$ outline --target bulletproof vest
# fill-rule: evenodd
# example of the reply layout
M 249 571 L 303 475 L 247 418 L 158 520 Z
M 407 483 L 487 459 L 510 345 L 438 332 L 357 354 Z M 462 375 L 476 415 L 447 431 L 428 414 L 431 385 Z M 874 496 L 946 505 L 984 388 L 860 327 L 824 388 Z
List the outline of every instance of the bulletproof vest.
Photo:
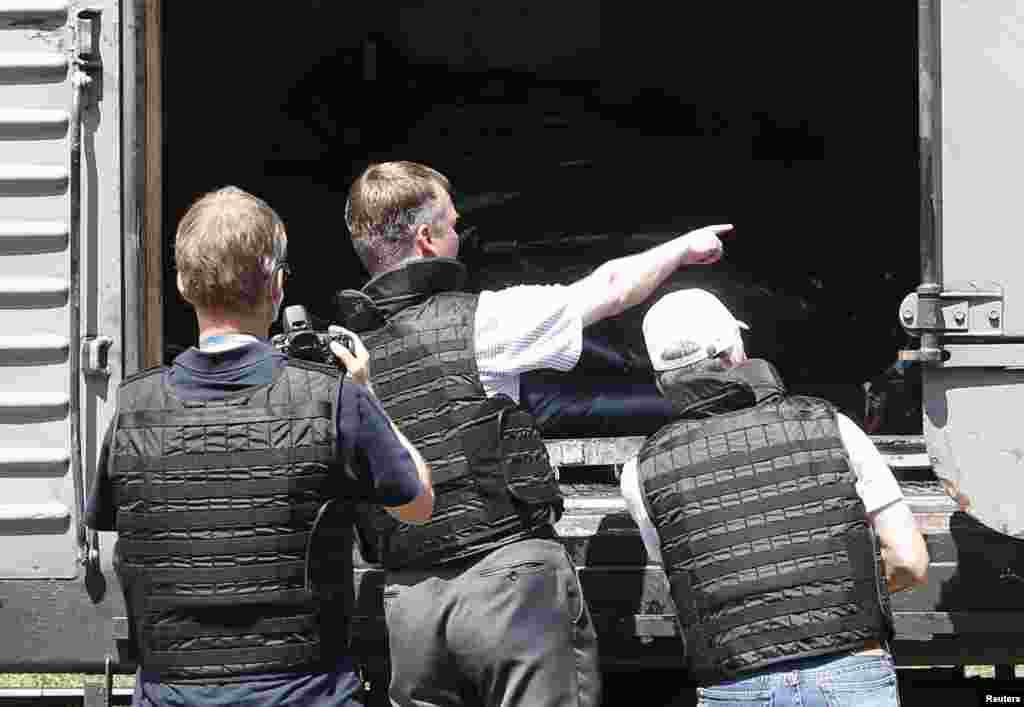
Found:
M 715 684 L 785 660 L 859 649 L 869 639 L 890 639 L 892 626 L 888 595 L 876 539 L 854 485 L 855 478 L 838 431 L 835 408 L 827 402 L 816 398 L 776 396 L 749 408 L 696 420 L 675 420 L 647 440 L 639 453 L 638 470 L 645 506 L 657 532 L 691 671 L 700 684 Z
M 109 458 L 118 532 L 116 569 L 122 581 L 141 667 L 166 681 L 231 682 L 247 674 L 331 670 L 346 651 L 352 568 L 352 510 L 346 503 L 333 501 L 344 461 L 337 459 L 333 405 L 339 377 L 332 367 L 292 360 L 270 385 L 258 386 L 209 403 L 176 399 L 166 380 L 166 369 L 148 370 L 125 380 L 118 392 L 118 415 Z
M 459 262 L 445 257 L 417 261 L 373 279 L 361 292 L 347 290 L 338 294 L 339 316 L 359 334 L 371 355 L 373 387 L 387 413 L 431 467 L 435 501 L 432 519 L 423 525 L 402 524 L 380 510 L 361 509 L 360 522 L 368 536 L 378 539 L 380 560 L 387 568 L 426 567 L 475 556 L 523 538 L 554 535 L 550 520 L 562 514 L 562 500 L 542 437 L 532 417 L 506 396 L 487 397 L 479 378 L 474 345 L 474 320 L 478 296 L 456 291 L 464 284 L 465 270 Z

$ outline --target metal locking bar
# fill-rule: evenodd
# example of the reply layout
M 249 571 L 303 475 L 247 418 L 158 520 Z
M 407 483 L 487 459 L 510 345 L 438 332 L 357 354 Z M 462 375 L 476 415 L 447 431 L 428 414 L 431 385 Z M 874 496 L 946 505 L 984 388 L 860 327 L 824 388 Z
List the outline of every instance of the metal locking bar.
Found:
M 100 70 L 98 30 L 99 10 L 83 8 L 76 14 L 74 26 L 75 49 L 71 75 L 72 96 L 69 129 L 69 194 L 68 247 L 70 260 L 69 267 L 69 292 L 68 299 L 70 339 L 69 356 L 69 408 L 72 475 L 78 519 L 79 562 L 91 572 L 99 572 L 98 533 L 88 531 L 84 524 L 85 498 L 85 483 L 82 460 L 80 399 L 81 351 L 79 344 L 81 337 L 80 265 L 81 257 L 81 193 L 82 119 L 89 86 L 93 75 Z

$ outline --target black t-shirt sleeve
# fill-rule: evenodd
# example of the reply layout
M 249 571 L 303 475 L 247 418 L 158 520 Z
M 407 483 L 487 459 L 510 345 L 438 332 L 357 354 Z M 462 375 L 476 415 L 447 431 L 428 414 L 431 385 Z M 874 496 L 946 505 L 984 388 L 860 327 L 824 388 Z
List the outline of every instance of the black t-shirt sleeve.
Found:
M 353 477 L 341 492 L 357 500 L 367 501 L 390 507 L 401 506 L 414 500 L 423 490 L 413 459 L 391 427 L 389 420 L 379 402 L 365 387 L 346 379 L 340 385 L 337 415 L 338 453 L 351 460 Z
M 101 448 L 97 464 L 96 475 L 93 481 L 86 507 L 85 518 L 85 525 L 93 529 L 107 531 L 116 529 L 116 510 L 113 497 L 113 490 L 108 470 L 114 425 L 113 419 L 106 432 Z

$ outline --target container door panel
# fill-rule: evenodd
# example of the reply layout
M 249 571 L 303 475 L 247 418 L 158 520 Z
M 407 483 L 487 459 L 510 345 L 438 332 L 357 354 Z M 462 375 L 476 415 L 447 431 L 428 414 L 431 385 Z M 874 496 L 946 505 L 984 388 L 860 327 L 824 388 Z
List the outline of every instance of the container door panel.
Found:
M 114 2 L 89 4 L 100 11 L 96 16 L 80 17 L 76 3 L 39 0 L 0 1 L 0 530 L 5 550 L 0 561 L 0 578 L 75 578 L 88 551 L 80 517 L 88 479 L 92 477 L 103 429 L 112 412 L 111 392 L 120 378 L 121 290 L 117 14 Z M 83 340 L 105 335 L 114 344 L 105 350 L 110 364 L 91 372 L 83 369 L 81 355 Z M 76 170 L 71 148 L 78 143 L 80 159 Z
M 968 3 L 951 0 L 935 0 L 938 16 L 941 133 L 936 133 L 941 163 L 937 204 L 940 217 L 939 257 L 942 290 L 955 296 L 942 302 L 946 326 L 961 325 L 982 336 L 966 340 L 967 332 L 946 332 L 940 340 L 948 360 L 941 364 L 924 366 L 924 430 L 936 475 L 949 482 L 963 509 L 992 528 L 1011 535 L 1024 534 L 1024 450 L 1019 419 L 1024 402 L 1024 347 L 1017 343 L 1024 334 L 1024 240 L 1019 233 L 1024 225 L 1024 187 L 1019 174 L 1024 152 L 1021 130 L 1024 118 L 1024 0 L 1002 0 Z M 988 288 L 987 282 L 1002 290 L 1004 302 L 956 301 L 955 293 Z

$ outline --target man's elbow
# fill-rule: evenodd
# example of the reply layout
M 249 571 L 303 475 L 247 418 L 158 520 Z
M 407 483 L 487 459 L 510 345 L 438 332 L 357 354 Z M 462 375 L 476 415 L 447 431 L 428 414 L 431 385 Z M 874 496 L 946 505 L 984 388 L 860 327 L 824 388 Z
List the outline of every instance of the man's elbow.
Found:
M 920 547 L 916 549 L 913 560 L 910 564 L 909 571 L 911 578 L 916 585 L 922 585 L 926 583 L 930 561 L 929 553 L 922 537 L 919 540 Z
M 901 576 L 903 585 L 916 586 L 922 585 L 927 582 L 930 559 L 928 551 L 924 543 L 923 538 L 919 538 L 913 545 L 897 555 L 893 560 Z
M 425 487 L 421 493 L 411 502 L 404 505 L 387 509 L 389 513 L 402 522 L 416 525 L 426 523 L 432 516 L 435 501 L 432 487 Z

